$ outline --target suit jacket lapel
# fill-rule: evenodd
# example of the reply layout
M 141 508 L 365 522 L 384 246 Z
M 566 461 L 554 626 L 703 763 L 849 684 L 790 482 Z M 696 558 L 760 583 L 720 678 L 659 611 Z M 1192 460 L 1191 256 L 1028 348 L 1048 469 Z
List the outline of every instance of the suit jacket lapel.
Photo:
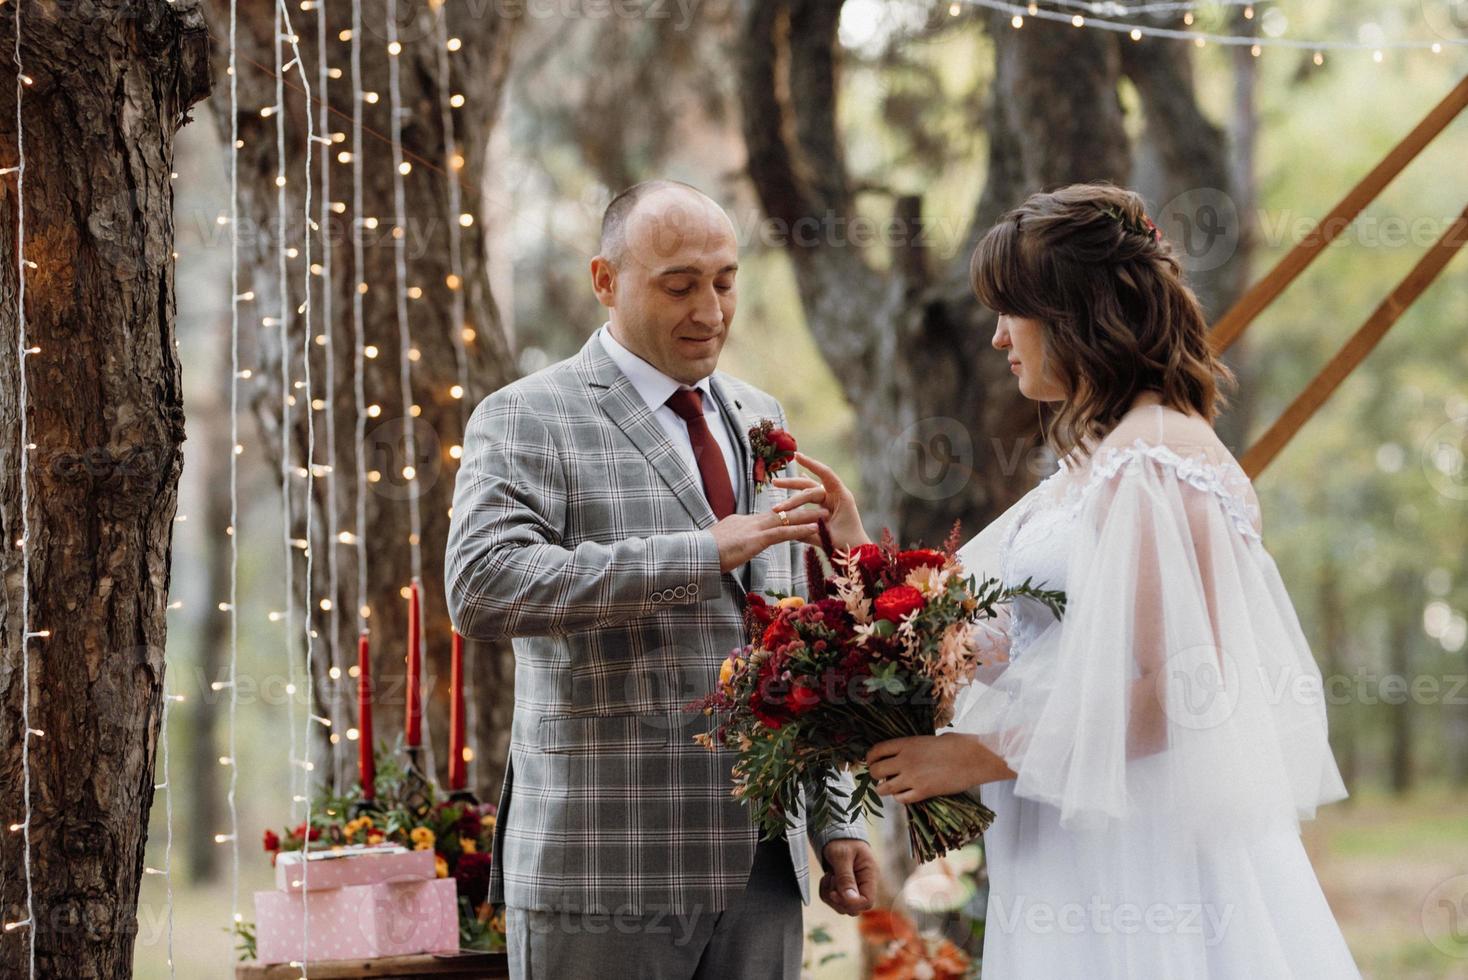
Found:
M 581 360 L 591 385 L 598 390 L 596 398 L 603 412 L 622 429 L 632 443 L 645 457 L 701 529 L 717 523 L 697 475 L 689 470 L 635 388 L 602 348 L 595 334 L 582 349 Z
M 730 428 L 741 456 L 739 468 L 741 474 L 742 498 L 745 504 L 742 512 L 751 514 L 769 510 L 772 503 L 764 494 L 756 495 L 756 487 L 753 477 L 753 452 L 748 433 L 753 424 L 745 415 L 742 404 L 723 383 L 716 373 L 710 380 L 710 387 Z M 761 552 L 744 566 L 743 575 L 736 578 L 749 594 L 761 592 L 767 577 L 768 552 Z

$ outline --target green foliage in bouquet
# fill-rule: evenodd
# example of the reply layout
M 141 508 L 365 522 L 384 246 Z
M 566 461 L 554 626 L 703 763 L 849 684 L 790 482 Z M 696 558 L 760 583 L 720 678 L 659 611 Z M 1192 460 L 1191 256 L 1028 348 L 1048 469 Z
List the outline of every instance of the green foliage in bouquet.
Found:
M 717 690 L 689 706 L 720 717 L 718 728 L 695 737 L 705 747 L 733 749 L 735 795 L 748 804 L 766 837 L 778 836 L 793 824 L 803 796 L 807 820 L 816 826 L 882 814 L 882 800 L 864 763 L 869 749 L 883 740 L 933 734 L 952 720 L 955 695 L 986 659 L 1000 605 L 1024 597 L 1044 604 L 1057 618 L 1064 614 L 1065 594 L 1026 582 L 1012 588 L 968 574 L 956 557 L 958 526 L 942 548 L 899 550 L 888 533 L 881 542 L 837 552 L 822 525 L 824 549 L 808 551 L 807 572 L 811 600 L 771 593 L 774 603 L 749 595 L 744 617 L 753 643 L 733 653 L 722 666 Z M 923 862 L 973 841 L 994 817 L 973 794 L 966 793 L 925 800 L 908 807 L 910 843 L 914 856 Z M 831 781 L 840 769 L 855 773 L 855 786 L 849 799 L 832 792 Z

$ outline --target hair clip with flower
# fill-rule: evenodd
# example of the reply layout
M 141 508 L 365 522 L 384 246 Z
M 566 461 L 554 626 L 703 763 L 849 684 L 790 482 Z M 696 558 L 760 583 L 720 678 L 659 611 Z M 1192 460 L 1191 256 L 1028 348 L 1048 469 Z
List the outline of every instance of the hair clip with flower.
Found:
M 1162 239 L 1162 233 L 1149 216 L 1144 213 L 1140 223 L 1128 217 L 1112 205 L 1100 205 L 1100 210 L 1107 215 L 1122 224 L 1125 229 L 1133 233 L 1144 235 L 1151 238 L 1155 242 L 1160 243 Z

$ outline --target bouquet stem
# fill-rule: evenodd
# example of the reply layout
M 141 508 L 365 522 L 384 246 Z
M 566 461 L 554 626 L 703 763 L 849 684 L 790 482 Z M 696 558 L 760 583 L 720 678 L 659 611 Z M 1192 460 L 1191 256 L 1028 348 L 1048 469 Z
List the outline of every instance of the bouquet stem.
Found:
M 949 851 L 956 850 L 976 840 L 993 822 L 995 815 L 971 790 L 961 793 L 930 798 L 907 806 L 910 851 L 918 863 L 926 863 Z

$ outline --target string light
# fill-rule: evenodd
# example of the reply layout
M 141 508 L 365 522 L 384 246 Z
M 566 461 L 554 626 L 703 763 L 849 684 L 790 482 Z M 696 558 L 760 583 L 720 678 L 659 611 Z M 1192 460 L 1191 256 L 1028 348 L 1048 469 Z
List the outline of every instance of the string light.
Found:
M 303 622 L 305 650 L 305 687 L 306 717 L 302 723 L 305 736 L 302 782 L 302 791 L 308 839 L 311 817 L 311 776 L 315 766 L 310 760 L 312 741 L 310 729 L 314 699 L 314 640 L 317 634 L 312 625 L 314 558 L 310 545 L 314 529 L 315 432 L 314 413 L 310 407 L 312 396 L 311 348 L 312 338 L 312 259 L 313 149 L 318 140 L 311 111 L 312 89 L 304 71 L 299 71 L 305 107 L 306 134 L 304 172 L 302 301 L 297 311 L 303 316 L 301 349 L 303 376 L 301 381 L 307 404 L 305 457 L 307 462 L 304 493 L 305 527 L 305 572 L 303 586 Z M 302 65 L 298 38 L 293 29 L 285 0 L 277 0 L 277 11 L 284 24 L 293 55 L 291 65 Z M 302 906 L 303 944 L 309 961 L 310 941 L 309 892 L 304 892 Z M 286 519 L 289 524 L 289 488 L 283 485 L 286 495 Z M 282 343 L 282 361 L 286 360 L 287 345 Z M 291 740 L 294 756 L 295 730 L 292 726 Z M 287 428 L 289 416 L 283 413 L 283 428 Z M 281 146 L 281 167 L 285 166 L 284 150 Z M 282 70 L 277 76 L 277 86 L 281 84 Z M 286 655 L 291 658 L 290 646 L 287 642 Z M 287 292 L 282 281 L 282 299 Z M 282 234 L 285 226 L 282 210 Z M 303 965 L 302 977 L 308 976 Z M 288 585 L 287 610 L 290 601 Z
M 326 284 L 322 292 L 322 314 L 327 327 L 322 336 L 325 365 L 326 401 L 322 408 L 336 405 L 337 390 L 334 333 L 334 249 L 333 236 L 323 230 L 321 245 L 321 274 Z M 339 641 L 340 615 L 336 602 L 339 584 L 339 553 L 332 544 L 327 550 L 329 600 L 324 608 L 328 611 L 330 675 L 335 679 L 342 656 L 342 645 Z M 332 76 L 328 61 L 326 0 L 316 0 L 314 6 L 317 13 L 318 102 L 320 131 L 329 132 L 329 110 L 328 81 Z M 337 454 L 335 410 L 326 410 L 325 415 L 327 453 L 330 463 L 326 475 L 327 540 L 332 541 L 338 537 L 338 499 L 335 469 Z M 331 201 L 330 160 L 328 152 L 320 156 L 321 203 L 318 222 L 322 229 L 330 228 L 331 214 L 337 209 Z M 339 750 L 334 753 L 333 782 L 339 793 L 345 784 L 347 752 Z M 340 722 L 345 719 L 342 685 L 333 685 L 331 700 L 333 718 Z
M 446 3 L 434 6 L 434 23 L 437 58 L 438 95 L 447 169 L 447 203 L 450 269 L 445 282 L 451 293 L 451 323 L 460 324 L 466 321 L 466 299 L 461 288 L 464 278 L 461 228 L 469 228 L 473 222 L 473 215 L 463 210 L 458 173 L 465 161 L 458 148 L 455 119 L 452 110 L 465 104 L 464 95 L 453 92 L 449 53 L 460 48 L 448 34 Z M 460 402 L 460 432 L 467 427 L 469 408 L 463 396 L 470 386 L 467 347 L 462 331 L 451 331 L 456 363 L 457 383 L 450 388 L 451 397 Z M 478 701 L 475 682 L 477 659 L 471 657 L 466 665 L 464 681 L 465 723 L 471 733 L 478 730 Z
M 228 677 L 227 744 L 231 758 L 237 753 L 236 717 L 238 705 L 237 675 L 238 659 L 238 615 L 236 606 L 238 583 L 238 535 L 234 533 L 238 523 L 238 459 L 243 449 L 239 441 L 240 328 L 239 304 L 254 299 L 254 291 L 240 292 L 238 156 L 242 143 L 238 136 L 239 108 L 237 77 L 237 0 L 230 0 L 229 25 L 229 70 L 231 135 L 229 153 L 230 195 L 231 310 L 230 440 L 229 471 L 230 520 L 226 535 L 230 538 Z M 240 859 L 238 836 L 239 819 L 237 801 L 238 770 L 231 765 L 227 794 L 230 832 L 226 835 L 216 835 L 216 843 L 223 843 L 222 836 L 231 844 L 231 930 L 242 918 L 239 909 Z
M 353 218 L 352 222 L 353 272 L 359 287 L 353 291 L 352 314 L 354 337 L 355 461 L 356 477 L 355 514 L 358 633 L 367 631 L 368 604 L 368 572 L 366 542 L 366 501 L 368 486 L 365 455 L 361 448 L 365 445 L 366 405 L 364 359 L 366 350 L 363 311 L 363 296 L 365 292 L 362 208 L 364 196 L 362 154 L 364 93 L 362 89 L 361 53 L 361 0 L 352 0 L 352 17 L 350 59 L 351 82 L 353 87 L 352 146 Z
M 412 345 L 407 306 L 407 282 L 406 243 L 402 230 L 406 225 L 406 211 L 404 178 L 412 168 L 403 158 L 400 58 L 389 58 L 389 85 L 390 139 L 393 167 L 394 227 L 393 235 L 397 317 L 400 349 L 399 372 L 403 409 L 404 452 L 409 462 L 403 471 L 408 483 L 408 500 L 411 532 L 410 537 L 411 579 L 422 581 L 422 557 L 421 544 L 422 516 L 415 470 L 411 464 L 417 459 L 416 435 L 412 410 L 413 405 L 410 352 Z M 397 0 L 386 0 L 386 34 L 389 47 L 398 41 Z M 432 737 L 429 733 L 428 713 L 423 713 L 422 723 L 427 773 L 435 772 Z M 420 629 L 418 639 L 418 661 L 422 663 L 425 631 Z
M 1375 41 L 1323 40 L 1262 37 L 1258 35 L 1232 35 L 1139 24 L 1106 18 L 1104 14 L 1129 15 L 1150 11 L 1187 9 L 1183 22 L 1189 26 L 1192 22 L 1191 10 L 1196 4 L 1146 4 L 1133 7 L 1123 7 L 1115 4 L 1086 2 L 1082 0 L 1048 0 L 1052 5 L 1070 10 L 1083 9 L 1096 14 L 1092 16 L 1051 9 L 1041 9 L 1036 2 L 1023 6 L 1001 0 L 963 0 L 974 6 L 1010 15 L 1012 26 L 1017 29 L 1023 25 L 1022 15 L 1069 24 L 1077 28 L 1095 28 L 1130 35 L 1134 41 L 1146 37 L 1190 41 L 1199 48 L 1211 43 L 1227 46 L 1268 47 L 1313 51 L 1315 65 L 1323 64 L 1322 50 L 1368 50 L 1377 64 L 1382 63 L 1385 49 L 1428 50 L 1435 54 L 1441 53 L 1443 44 L 1468 46 L 1468 37 L 1431 41 L 1402 40 L 1387 42 Z M 1239 6 L 1238 0 L 1224 0 L 1225 6 Z
M 30 743 L 33 731 L 30 721 L 30 638 L 46 632 L 30 630 L 30 575 L 31 549 L 23 546 L 30 538 L 28 471 L 29 450 L 21 448 L 19 469 L 22 555 L 21 568 L 21 625 L 23 634 L 21 646 L 22 737 L 23 814 L 22 837 L 26 916 L 23 920 L 4 924 L 5 932 L 30 926 L 34 917 L 34 896 L 32 872 L 30 827 L 33 815 L 31 798 Z M 28 345 L 25 303 L 27 269 L 35 266 L 26 259 L 24 188 L 26 164 L 22 107 L 25 86 L 31 80 L 24 74 L 21 49 L 22 27 L 21 0 L 15 0 L 15 36 L 13 57 L 17 70 L 15 97 L 17 163 L 16 170 L 17 223 L 16 242 L 18 284 L 16 302 L 16 315 L 18 334 L 18 392 L 19 440 L 22 447 L 28 446 L 28 356 L 36 351 Z M 35 928 L 27 928 L 28 969 L 31 980 L 35 977 Z
M 290 313 L 287 256 L 287 202 L 284 187 L 286 152 L 284 113 L 279 113 L 276 124 L 277 180 L 276 216 L 277 220 L 276 250 L 279 315 L 273 320 L 278 332 L 281 388 L 280 463 L 281 513 L 284 554 L 284 652 L 287 663 L 290 691 L 294 689 L 296 668 L 293 652 L 295 631 L 293 614 L 294 582 L 291 494 L 291 408 L 293 404 L 290 362 L 289 319 Z M 277 108 L 284 106 L 283 49 L 285 27 L 281 3 L 277 0 L 274 9 L 274 33 L 275 95 Z M 289 757 L 294 758 L 298 754 L 293 716 L 295 703 L 293 697 L 287 705 L 287 725 L 289 732 Z M 293 769 L 291 776 L 292 796 L 299 794 L 296 774 Z M 296 821 L 298 812 L 293 805 L 291 820 Z
M 162 707 L 159 737 L 161 744 L 162 782 L 154 787 L 163 790 L 165 817 L 164 865 L 162 869 L 145 869 L 150 873 L 161 874 L 164 880 L 166 917 L 167 927 L 166 956 L 170 977 L 175 976 L 173 947 L 175 919 L 171 872 L 173 837 L 173 805 L 169 774 L 170 768 L 168 726 L 171 702 L 183 702 L 183 695 L 164 693 Z

